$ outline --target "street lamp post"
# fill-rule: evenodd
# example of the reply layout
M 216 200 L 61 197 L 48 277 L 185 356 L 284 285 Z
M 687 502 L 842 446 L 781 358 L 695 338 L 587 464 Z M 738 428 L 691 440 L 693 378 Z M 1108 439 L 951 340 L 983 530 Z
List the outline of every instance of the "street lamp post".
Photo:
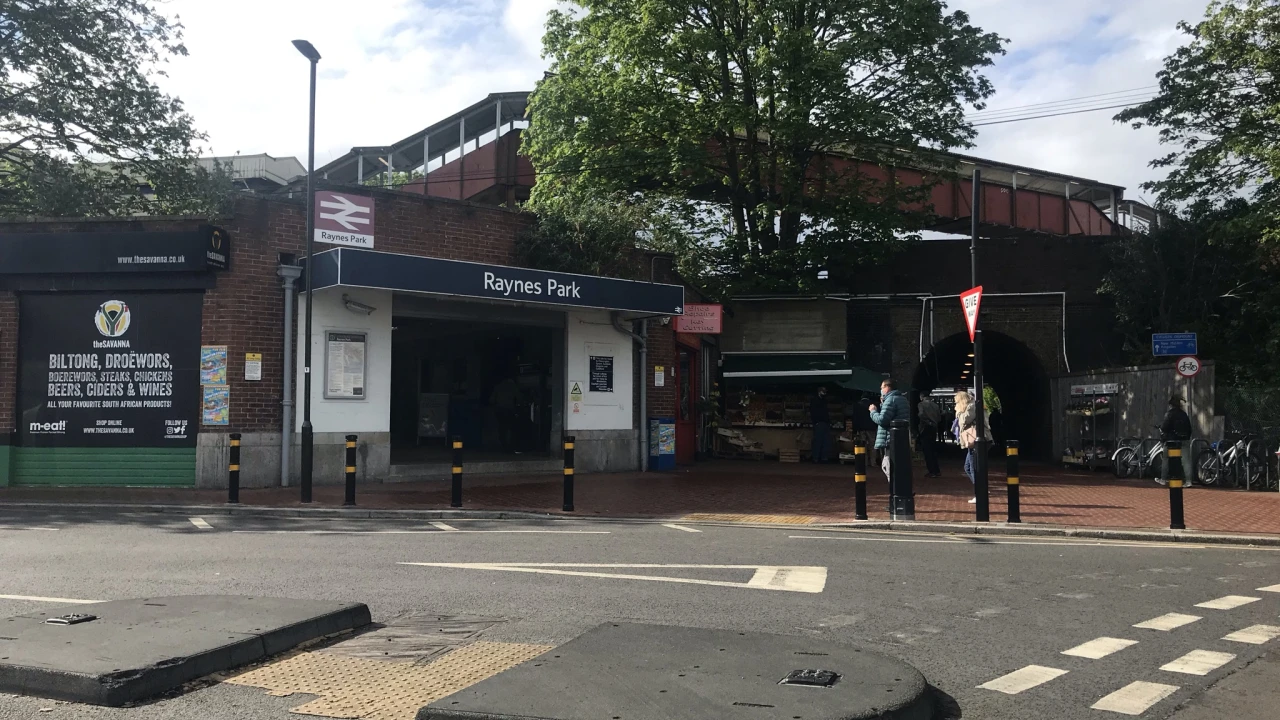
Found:
M 306 215 L 305 260 L 305 290 L 306 296 L 305 317 L 303 421 L 301 441 L 300 477 L 301 503 L 312 503 L 313 459 L 313 428 L 311 420 L 312 390 L 312 277 L 314 222 L 314 175 L 316 84 L 317 64 L 321 56 L 312 44 L 305 40 L 293 40 L 293 46 L 310 61 L 310 91 Z
M 989 495 L 987 465 L 988 444 L 986 440 L 983 365 L 983 333 L 979 328 L 974 335 L 973 381 L 975 391 L 976 431 L 976 444 L 972 450 L 974 454 L 973 463 L 976 521 L 989 522 Z M 975 167 L 973 175 L 972 190 L 971 231 L 971 287 L 978 287 L 977 270 L 977 243 L 980 219 L 981 171 Z

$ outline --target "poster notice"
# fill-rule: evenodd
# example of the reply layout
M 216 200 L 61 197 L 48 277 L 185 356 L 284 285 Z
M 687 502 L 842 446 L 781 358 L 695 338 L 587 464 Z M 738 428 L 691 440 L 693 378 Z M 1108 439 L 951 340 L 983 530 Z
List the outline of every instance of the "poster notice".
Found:
M 245 381 L 261 381 L 262 377 L 262 353 L 246 353 L 245 360 Z
M 202 407 L 202 424 L 209 426 L 222 426 L 229 425 L 229 387 L 225 385 L 204 385 L 202 388 L 203 392 Z
M 589 356 L 589 392 L 613 392 L 614 378 L 614 356 Z
M 194 447 L 200 370 L 201 294 L 192 292 L 158 293 L 87 292 L 25 295 L 20 303 L 19 336 L 19 443 L 32 447 Z
M 219 346 L 202 346 L 200 357 L 200 385 L 227 385 L 228 348 L 224 345 Z
M 365 399 L 366 359 L 366 334 L 349 332 L 327 332 L 326 374 L 325 397 L 329 399 Z
M 665 370 L 664 366 L 655 366 L 654 371 L 654 387 L 664 387 L 665 383 Z

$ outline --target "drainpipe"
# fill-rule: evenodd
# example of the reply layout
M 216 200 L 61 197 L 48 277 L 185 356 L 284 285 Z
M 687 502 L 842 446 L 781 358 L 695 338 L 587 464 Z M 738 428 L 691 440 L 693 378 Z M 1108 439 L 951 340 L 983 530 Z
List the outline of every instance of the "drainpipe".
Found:
M 623 325 L 619 314 L 615 312 L 611 314 L 614 328 L 620 333 L 628 336 L 635 342 L 639 344 L 640 364 L 639 380 L 640 400 L 640 409 L 639 426 L 637 430 L 639 465 L 642 472 L 648 471 L 647 435 L 648 426 L 647 419 L 647 319 L 640 320 L 640 333 L 638 334 L 628 329 Z
M 295 289 L 294 284 L 301 274 L 301 266 L 290 264 L 280 264 L 276 273 L 283 279 L 284 303 L 284 325 L 282 391 L 281 487 L 290 487 L 290 468 L 293 413 L 292 377 L 296 370 L 293 366 L 293 345 L 295 341 L 293 327 Z

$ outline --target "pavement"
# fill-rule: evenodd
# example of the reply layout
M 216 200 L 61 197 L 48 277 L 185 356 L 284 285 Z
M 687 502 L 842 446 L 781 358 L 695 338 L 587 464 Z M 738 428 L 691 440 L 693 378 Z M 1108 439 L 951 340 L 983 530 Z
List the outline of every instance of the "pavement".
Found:
M 710 461 L 669 473 L 584 474 L 577 478 L 574 516 L 768 522 L 792 524 L 846 523 L 854 521 L 854 486 L 851 466 L 738 461 Z M 1108 473 L 1072 470 L 1024 461 L 1019 475 L 1023 523 L 1066 527 L 1167 529 L 1169 525 L 1169 491 L 1149 480 L 1118 480 Z M 1186 528 L 1202 532 L 1280 535 L 1280 494 L 1196 487 L 1184 491 Z M 137 488 L 0 488 L 0 503 L 110 503 L 168 505 L 215 505 L 225 503 L 225 491 Z M 467 478 L 464 487 L 464 509 L 483 511 L 515 511 L 563 515 L 561 479 L 535 475 L 524 479 L 507 477 L 499 484 L 488 478 Z M 923 465 L 915 468 L 916 520 L 954 523 L 973 521 L 972 489 L 955 459 L 944 461 L 942 479 L 925 478 Z M 447 483 L 363 484 L 356 491 L 360 509 L 448 510 L 451 495 Z M 297 488 L 242 489 L 241 504 L 256 507 L 299 508 Z M 887 520 L 888 486 L 882 474 L 872 469 L 867 483 L 870 520 Z M 1005 476 L 1002 463 L 993 463 L 990 474 L 992 520 L 1002 521 L 1007 513 Z M 342 486 L 316 486 L 313 507 L 341 507 Z
M 1280 700 L 1280 667 L 1273 660 L 1280 636 L 1280 549 L 1236 545 L 915 533 L 794 525 L 750 526 L 670 521 L 405 519 L 193 516 L 64 507 L 0 509 L 0 617 L 36 611 L 67 602 L 200 594 L 306 598 L 366 603 L 382 629 L 320 649 L 275 659 L 246 673 L 193 684 L 183 692 L 127 708 L 101 708 L 22 697 L 0 696 L 0 719 L 54 718 L 220 720 L 292 718 L 291 709 L 332 717 L 347 713 L 375 720 L 409 720 L 418 707 L 459 692 L 458 671 L 476 681 L 548 655 L 604 622 L 654 624 L 745 633 L 764 632 L 881 652 L 917 667 L 956 717 L 989 720 L 1205 717 L 1272 718 Z

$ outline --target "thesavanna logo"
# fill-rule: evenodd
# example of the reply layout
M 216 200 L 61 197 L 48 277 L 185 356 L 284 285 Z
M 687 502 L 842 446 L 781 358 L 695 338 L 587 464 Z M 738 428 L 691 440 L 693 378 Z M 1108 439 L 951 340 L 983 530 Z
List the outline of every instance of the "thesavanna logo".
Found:
M 129 328 L 131 320 L 131 314 L 129 308 L 124 302 L 116 300 L 108 300 L 101 305 L 95 315 L 95 324 L 99 333 L 106 337 L 113 338 L 122 336 Z
M 67 420 L 52 422 L 33 422 L 29 423 L 28 432 L 34 434 L 65 434 L 67 426 Z

